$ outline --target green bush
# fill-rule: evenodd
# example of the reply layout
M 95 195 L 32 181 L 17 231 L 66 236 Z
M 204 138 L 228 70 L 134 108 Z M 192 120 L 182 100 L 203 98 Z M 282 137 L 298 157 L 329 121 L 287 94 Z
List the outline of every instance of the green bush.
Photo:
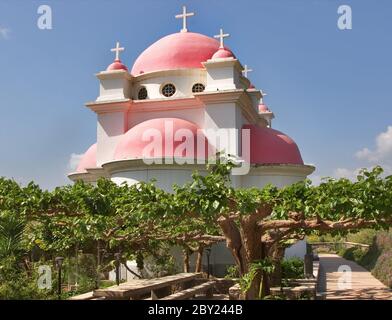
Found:
M 340 252 L 343 258 L 360 263 L 362 259 L 363 259 L 367 252 L 367 251 L 357 247 L 352 247 L 350 248 L 341 250 Z
M 225 278 L 228 279 L 232 279 L 239 278 L 239 271 L 237 266 L 236 265 L 232 265 L 227 267 L 226 272 Z
M 282 264 L 281 262 L 282 272 L 282 279 L 294 279 L 303 278 L 304 276 L 304 262 L 300 259 L 296 257 L 292 257 L 294 258 L 283 259 Z
M 368 270 L 372 272 L 373 275 L 387 286 L 392 287 L 392 231 L 386 231 L 362 230 L 362 231 L 348 236 L 348 240 L 352 242 L 366 243 L 371 245 L 368 250 L 353 247 L 348 249 L 343 249 L 339 251 L 339 254 L 346 259 L 354 261 Z
M 382 282 L 389 287 L 392 288 L 392 249 L 391 249 L 384 251 L 379 257 L 372 272 L 373 275 Z
M 348 234 L 345 241 L 358 243 L 371 245 L 373 243 L 374 239 L 377 235 L 377 231 L 373 229 L 364 229 L 357 232 Z
M 19 300 L 54 299 L 53 290 L 39 289 L 38 286 L 38 273 L 34 267 L 29 274 L 18 265 L 17 260 L 13 256 L 0 260 L 0 300 Z

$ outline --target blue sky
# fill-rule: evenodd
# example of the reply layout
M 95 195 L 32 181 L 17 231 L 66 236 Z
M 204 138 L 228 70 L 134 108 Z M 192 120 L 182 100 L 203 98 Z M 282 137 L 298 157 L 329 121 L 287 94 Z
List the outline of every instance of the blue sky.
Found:
M 232 35 L 226 42 L 243 64 L 248 64 L 254 71 L 248 75 L 252 82 L 268 94 L 265 101 L 276 114 L 273 127 L 288 134 L 298 143 L 305 161 L 316 165 L 315 181 L 321 176 L 352 176 L 357 168 L 381 164 L 387 168 L 392 167 L 392 90 L 392 2 L 387 0 L 340 0 L 258 0 L 160 1 L 156 0 L 134 1 L 96 0 L 40 1 L 0 0 L 0 176 L 12 177 L 23 183 L 33 180 L 47 188 L 66 183 L 71 155 L 83 153 L 96 140 L 96 119 L 94 114 L 84 107 L 84 103 L 95 99 L 98 93 L 98 82 L 94 75 L 113 61 L 113 55 L 110 50 L 118 39 L 126 49 L 121 59 L 130 67 L 137 56 L 150 44 L 163 36 L 180 30 L 182 22 L 174 18 L 184 4 L 197 15 L 189 20 L 189 30 L 209 35 L 217 34 L 221 26 Z M 53 16 L 53 30 L 40 30 L 37 26 L 37 8 L 43 4 L 51 5 Z M 343 4 L 351 5 L 353 23 L 352 30 L 338 30 L 338 7 Z

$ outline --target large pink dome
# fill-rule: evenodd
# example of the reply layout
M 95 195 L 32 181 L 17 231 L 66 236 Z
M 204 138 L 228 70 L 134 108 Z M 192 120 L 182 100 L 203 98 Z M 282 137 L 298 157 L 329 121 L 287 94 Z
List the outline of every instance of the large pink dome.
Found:
M 76 172 L 81 173 L 85 173 L 87 168 L 96 168 L 97 166 L 96 156 L 97 152 L 97 143 L 95 143 L 87 150 L 81 159 L 76 170 Z
M 302 165 L 304 164 L 297 144 L 288 136 L 281 132 L 267 127 L 261 127 L 254 125 L 244 125 L 242 129 L 250 129 L 250 146 L 251 150 L 250 154 L 250 162 L 254 164 L 293 164 Z
M 208 158 L 208 153 L 215 156 L 215 152 L 208 143 L 206 138 L 196 125 L 186 120 L 175 118 L 159 118 L 142 122 L 128 130 L 117 145 L 114 156 L 114 160 L 153 158 L 170 158 L 174 157 L 181 158 L 204 159 Z M 201 150 L 198 149 L 198 140 L 203 143 L 205 147 Z M 184 146 L 185 141 L 190 142 L 190 146 L 185 150 L 180 146 Z
M 169 70 L 187 68 L 203 68 L 201 63 L 211 58 L 213 55 L 219 48 L 219 42 L 215 39 L 198 33 L 186 32 L 177 33 L 171 34 L 162 38 L 147 48 L 136 60 L 130 73 L 135 76 L 145 73 L 163 70 Z

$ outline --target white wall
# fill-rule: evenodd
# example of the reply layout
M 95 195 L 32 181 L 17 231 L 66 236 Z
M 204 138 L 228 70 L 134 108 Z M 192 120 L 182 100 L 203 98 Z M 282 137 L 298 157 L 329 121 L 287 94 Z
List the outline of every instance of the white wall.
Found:
M 305 176 L 299 176 L 277 175 L 279 174 L 273 175 L 252 175 L 252 170 L 249 175 L 242 176 L 242 186 L 246 188 L 255 187 L 262 188 L 269 183 L 279 188 L 292 184 L 305 179 Z
M 131 170 L 112 174 L 111 180 L 115 183 L 118 184 L 125 182 L 130 185 L 134 184 L 141 181 L 149 181 L 156 178 L 156 186 L 168 192 L 172 192 L 172 187 L 175 183 L 181 186 L 188 182 L 192 180 L 191 175 L 194 170 L 186 169 L 173 169 L 169 170 L 165 169 L 149 169 L 147 168 L 143 170 Z
M 126 77 L 119 75 L 118 78 L 104 79 L 100 81 L 100 96 L 95 100 L 100 101 L 105 101 L 130 98 L 131 94 L 131 90 L 130 81 Z
M 175 70 L 156 73 L 135 78 L 133 85 L 133 99 L 137 100 L 139 91 L 142 86 L 146 87 L 148 94 L 148 99 L 166 99 L 193 96 L 192 90 L 193 84 L 200 83 L 206 85 L 206 71 L 201 69 L 188 69 L 184 70 Z M 168 83 L 173 84 L 176 88 L 175 94 L 169 98 L 162 95 L 161 88 Z
M 125 132 L 127 124 L 127 116 L 126 112 L 114 112 L 112 113 L 106 113 L 98 114 L 97 129 L 97 165 L 100 166 L 104 163 L 113 160 L 115 149 L 118 143 L 122 137 Z
M 128 128 L 131 128 L 136 125 L 142 122 L 153 119 L 162 118 L 179 118 L 196 124 L 200 128 L 204 128 L 204 112 L 203 108 L 195 108 L 193 109 L 170 110 L 158 111 L 140 112 L 136 112 L 130 111 L 128 115 Z

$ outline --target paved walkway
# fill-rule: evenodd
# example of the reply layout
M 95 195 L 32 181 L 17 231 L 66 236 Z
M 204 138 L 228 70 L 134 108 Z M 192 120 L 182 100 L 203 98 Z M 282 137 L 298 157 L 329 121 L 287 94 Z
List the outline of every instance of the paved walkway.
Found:
M 392 291 L 374 277 L 365 269 L 354 262 L 345 259 L 335 254 L 319 254 L 321 267 L 321 279 L 323 284 L 319 291 L 324 291 L 326 294 L 326 299 L 348 300 L 359 299 L 365 300 L 380 299 L 385 299 L 392 300 Z M 347 274 L 343 271 L 349 269 L 343 266 L 349 266 L 352 272 Z M 341 265 L 342 270 L 337 271 Z

